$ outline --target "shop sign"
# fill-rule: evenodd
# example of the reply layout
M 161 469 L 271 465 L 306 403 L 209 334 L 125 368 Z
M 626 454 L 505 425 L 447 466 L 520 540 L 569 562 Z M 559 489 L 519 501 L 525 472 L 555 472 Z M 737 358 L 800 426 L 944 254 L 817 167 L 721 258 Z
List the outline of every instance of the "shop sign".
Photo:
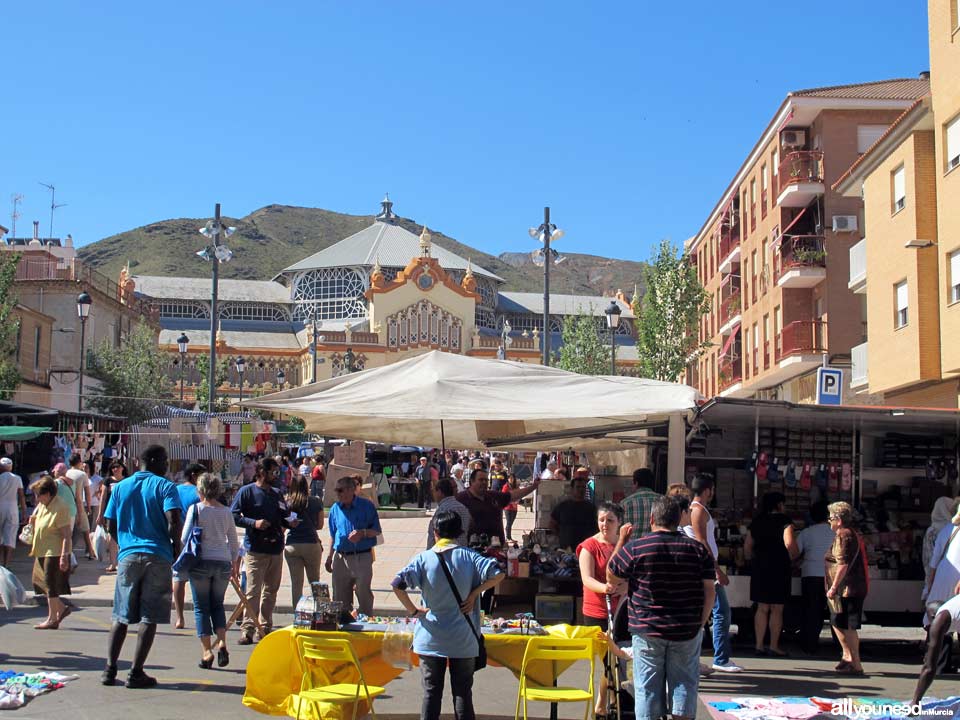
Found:
M 817 369 L 817 404 L 822 405 L 842 405 L 843 370 L 839 369 L 822 367 Z

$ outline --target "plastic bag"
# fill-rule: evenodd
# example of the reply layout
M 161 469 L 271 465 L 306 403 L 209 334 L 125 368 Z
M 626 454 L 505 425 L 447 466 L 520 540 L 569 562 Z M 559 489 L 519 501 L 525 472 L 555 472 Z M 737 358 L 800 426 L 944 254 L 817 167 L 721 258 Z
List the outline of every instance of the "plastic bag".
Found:
M 11 571 L 4 567 L 0 566 L 0 601 L 4 605 L 5 609 L 10 610 L 15 606 L 26 602 L 26 593 L 24 588 L 18 579 Z
M 382 657 L 385 662 L 394 667 L 408 670 L 412 668 L 411 659 L 411 651 L 413 640 L 414 621 L 405 618 L 388 624 L 384 636 L 382 648 Z
M 19 539 L 23 544 L 28 545 L 32 545 L 33 537 L 33 525 L 28 522 L 22 529 L 19 535 Z
M 94 554 L 98 560 L 103 560 L 107 558 L 109 554 L 109 537 L 107 532 L 101 525 L 97 525 L 93 538 Z

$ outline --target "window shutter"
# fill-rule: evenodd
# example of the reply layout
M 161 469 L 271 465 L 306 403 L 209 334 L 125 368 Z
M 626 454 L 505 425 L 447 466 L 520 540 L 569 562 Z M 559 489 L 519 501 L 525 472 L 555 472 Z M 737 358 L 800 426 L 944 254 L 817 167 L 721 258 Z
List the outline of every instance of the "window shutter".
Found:
M 946 154 L 947 168 L 950 169 L 960 164 L 960 115 L 948 123 L 946 129 Z
M 906 282 L 901 282 L 896 287 L 896 299 L 898 311 L 908 308 L 908 287 Z
M 901 200 L 904 200 L 906 196 L 905 183 L 905 171 L 902 166 L 894 172 L 893 180 L 894 190 L 894 203 L 895 205 L 899 204 Z
M 888 126 L 880 125 L 861 125 L 857 127 L 857 139 L 858 153 L 863 154 L 879 139 L 886 130 Z

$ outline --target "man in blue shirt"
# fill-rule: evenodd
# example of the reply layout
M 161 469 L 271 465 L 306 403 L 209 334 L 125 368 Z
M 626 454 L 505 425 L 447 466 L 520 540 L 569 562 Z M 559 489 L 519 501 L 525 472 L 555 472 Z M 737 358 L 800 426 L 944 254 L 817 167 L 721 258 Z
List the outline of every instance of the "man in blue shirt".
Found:
M 205 467 L 198 463 L 191 463 L 183 472 L 184 481 L 176 486 L 181 506 L 181 517 L 185 519 L 189 508 L 200 501 L 199 494 L 197 490 L 197 481 L 199 476 L 206 471 Z M 186 583 L 189 579 L 189 572 L 181 574 L 174 571 L 173 576 L 173 603 L 176 617 L 175 628 L 180 629 L 184 627 L 184 607 Z
M 360 476 L 355 475 L 338 479 L 335 490 L 338 500 L 330 508 L 328 520 L 329 532 L 332 540 L 325 564 L 326 571 L 332 574 L 333 599 L 344 603 L 345 608 L 352 609 L 354 590 L 360 612 L 371 616 L 373 609 L 373 594 L 371 588 L 373 569 L 372 551 L 381 532 L 379 517 L 375 505 L 369 500 L 356 495 L 357 486 L 363 481 Z
M 168 467 L 167 451 L 162 446 L 150 445 L 140 454 L 140 463 L 142 470 L 113 486 L 105 514 L 110 534 L 117 539 L 119 551 L 113 610 L 113 623 L 109 636 L 107 665 L 101 676 L 102 685 L 114 685 L 117 673 L 117 661 L 131 623 L 140 623 L 134 660 L 126 682 L 127 688 L 150 688 L 156 685 L 156 679 L 145 674 L 143 668 L 155 636 L 157 623 L 169 623 L 171 605 L 172 571 L 171 567 L 174 557 L 180 553 L 181 505 L 176 486 L 164 477 Z

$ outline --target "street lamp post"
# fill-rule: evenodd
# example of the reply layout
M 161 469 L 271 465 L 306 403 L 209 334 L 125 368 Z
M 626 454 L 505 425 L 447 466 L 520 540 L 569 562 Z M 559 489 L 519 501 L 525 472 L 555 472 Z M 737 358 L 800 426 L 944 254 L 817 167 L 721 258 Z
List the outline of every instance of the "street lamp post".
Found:
M 78 414 L 82 412 L 83 402 L 83 388 L 85 357 L 85 325 L 90 313 L 92 302 L 91 296 L 87 292 L 83 292 L 78 295 L 76 302 L 78 315 L 81 323 L 81 340 L 79 369 Z
M 616 346 L 615 339 L 616 333 L 621 317 L 621 310 L 618 303 L 612 299 L 611 302 L 604 312 L 606 316 L 608 329 L 610 330 L 611 346 L 611 375 L 616 375 L 616 360 L 615 356 Z
M 504 318 L 501 330 L 501 343 L 498 349 L 498 359 L 506 359 L 508 348 L 514 343 L 509 333 L 512 331 L 512 327 L 507 319 Z
M 212 244 L 197 252 L 198 256 L 212 263 L 211 318 L 210 347 L 208 382 L 209 389 L 208 398 L 208 412 L 213 413 L 215 404 L 216 382 L 216 338 L 218 330 L 218 296 L 219 264 L 227 262 L 232 258 L 232 253 L 225 245 L 221 244 L 221 238 L 224 234 L 229 237 L 237 229 L 233 227 L 223 227 L 221 223 L 221 207 L 218 202 L 215 207 L 215 218 L 198 231 L 205 237 L 213 242 Z
M 189 338 L 183 332 L 177 341 L 180 355 L 180 401 L 181 407 L 184 403 L 184 379 L 185 363 L 189 342 Z
M 550 321 L 549 294 L 550 268 L 551 264 L 558 264 L 564 260 L 550 245 L 552 240 L 559 240 L 565 232 L 550 222 L 550 207 L 544 207 L 544 221 L 538 228 L 530 228 L 529 233 L 531 237 L 540 238 L 544 245 L 543 249 L 534 252 L 535 263 L 539 264 L 536 258 L 542 254 L 544 273 L 543 313 L 542 362 L 545 366 L 550 366 Z
M 243 356 L 238 356 L 235 361 L 235 365 L 239 378 L 239 403 L 242 404 L 243 398 L 243 387 L 245 367 L 245 362 Z
M 285 380 L 285 374 L 282 368 L 277 370 L 276 377 L 279 390 L 282 390 Z
M 349 374 L 355 372 L 355 356 L 352 350 L 352 348 L 348 347 L 344 355 L 344 372 Z

